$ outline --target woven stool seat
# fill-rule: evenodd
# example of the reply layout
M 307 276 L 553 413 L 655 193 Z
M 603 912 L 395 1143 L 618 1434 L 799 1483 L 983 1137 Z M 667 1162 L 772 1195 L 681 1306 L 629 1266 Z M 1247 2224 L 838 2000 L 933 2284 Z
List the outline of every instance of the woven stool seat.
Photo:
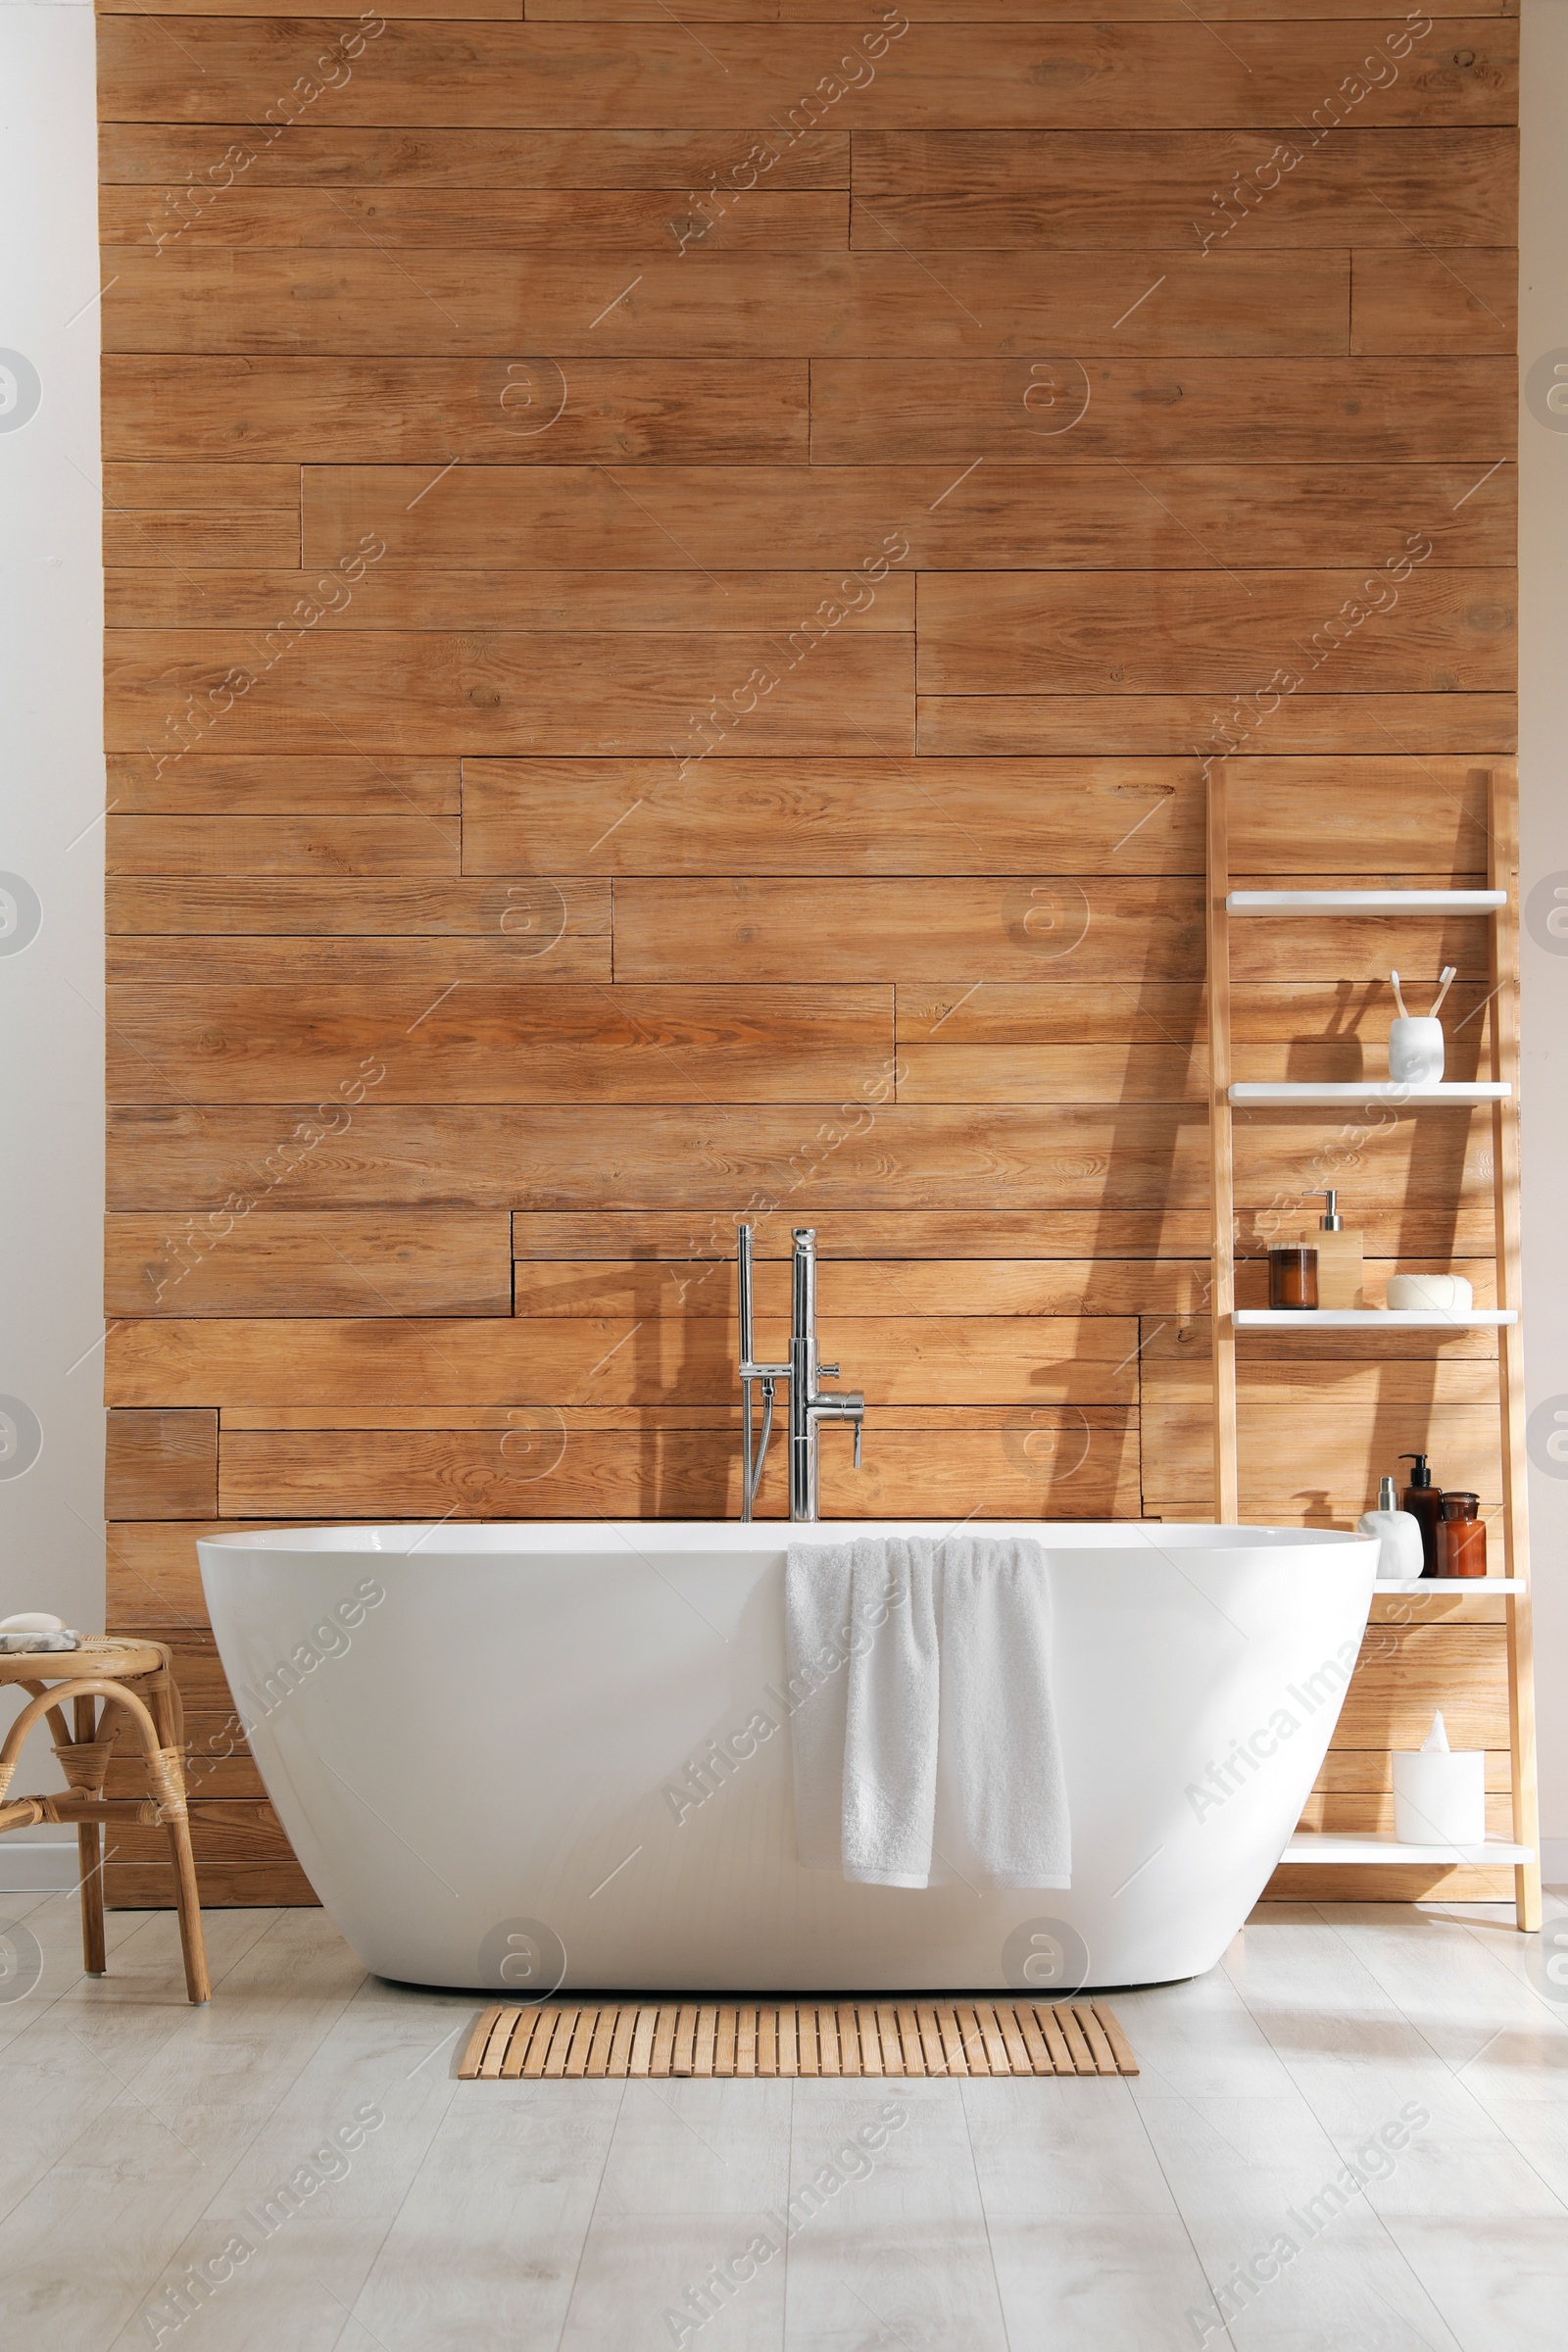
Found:
M 165 1827 L 171 1842 L 187 1995 L 193 2003 L 206 2003 L 210 1991 L 185 1794 L 182 1709 L 167 1647 L 155 1642 L 90 1636 L 75 1649 L 0 1653 L 0 1685 L 21 1686 L 30 1695 L 0 1746 L 0 1832 L 47 1823 L 76 1826 L 80 1863 L 84 1966 L 89 1976 L 106 1974 L 101 1841 L 102 1825 L 130 1820 Z M 23 1744 L 35 1723 L 47 1715 L 56 1755 L 69 1785 L 66 1791 L 40 1796 L 12 1796 L 11 1788 Z M 140 1761 L 147 1788 L 141 1797 L 105 1798 L 104 1788 L 111 1760 L 122 1739 Z

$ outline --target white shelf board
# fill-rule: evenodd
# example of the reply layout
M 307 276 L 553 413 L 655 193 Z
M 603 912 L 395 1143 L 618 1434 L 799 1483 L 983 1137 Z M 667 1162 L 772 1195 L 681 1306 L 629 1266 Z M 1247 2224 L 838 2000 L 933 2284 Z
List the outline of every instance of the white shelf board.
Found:
M 1510 1593 L 1525 1591 L 1524 1579 L 1489 1576 L 1471 1579 L 1427 1577 L 1400 1579 L 1378 1579 L 1374 1585 L 1374 1594 L 1420 1593 L 1437 1592 Z
M 1480 913 L 1507 906 L 1505 890 L 1469 890 L 1348 891 L 1287 889 L 1274 891 L 1232 891 L 1226 899 L 1228 912 L 1238 916 L 1289 916 L 1365 914 L 1423 915 L 1443 913 Z
M 1281 1861 L 1285 1864 L 1386 1866 L 1392 1864 L 1429 1864 L 1446 1867 L 1461 1865 L 1488 1867 L 1517 1865 L 1535 1859 L 1535 1848 L 1490 1838 L 1482 1845 L 1451 1845 L 1404 1843 L 1390 1836 L 1373 1833 L 1298 1832 L 1292 1836 Z
M 1365 1080 L 1357 1082 L 1234 1082 L 1228 1089 L 1231 1104 L 1314 1103 L 1324 1105 L 1354 1103 L 1370 1107 L 1385 1105 L 1397 1107 L 1427 1104 L 1474 1105 L 1508 1100 L 1512 1092 L 1509 1082 L 1436 1082 L 1420 1084 L 1388 1080 Z
M 1518 1311 L 1494 1309 L 1443 1310 L 1241 1308 L 1234 1311 L 1234 1323 L 1239 1330 L 1267 1328 L 1335 1330 L 1393 1329 L 1460 1330 L 1500 1328 L 1518 1323 Z

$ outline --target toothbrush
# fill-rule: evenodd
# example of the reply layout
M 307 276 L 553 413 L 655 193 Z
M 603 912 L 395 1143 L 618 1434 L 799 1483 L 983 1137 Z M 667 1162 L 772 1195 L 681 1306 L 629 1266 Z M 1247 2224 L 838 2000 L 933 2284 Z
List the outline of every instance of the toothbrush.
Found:
M 1436 1017 L 1441 1010 L 1444 1002 L 1453 979 L 1456 975 L 1456 967 L 1448 966 L 1443 968 L 1440 977 L 1441 984 L 1439 992 L 1432 1007 L 1432 1017 Z
M 1409 1018 L 1402 996 L 1399 975 L 1396 970 L 1391 970 L 1391 978 L 1399 1018 Z

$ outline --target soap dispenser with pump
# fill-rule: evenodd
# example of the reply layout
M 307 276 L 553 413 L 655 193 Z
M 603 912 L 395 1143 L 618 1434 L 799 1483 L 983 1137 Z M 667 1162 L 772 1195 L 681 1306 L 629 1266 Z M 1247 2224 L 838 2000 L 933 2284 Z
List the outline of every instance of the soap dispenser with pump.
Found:
M 1405 1453 L 1398 1458 L 1410 1460 L 1413 1466 L 1409 1481 L 1400 1495 L 1400 1508 L 1416 1519 L 1420 1527 L 1423 1556 L 1421 1575 L 1431 1578 L 1438 1574 L 1438 1530 L 1441 1514 L 1441 1493 L 1433 1486 L 1428 1457 L 1425 1453 Z
M 1337 1189 L 1325 1189 L 1321 1194 L 1326 1205 L 1317 1230 L 1309 1237 L 1317 1251 L 1318 1271 L 1318 1304 L 1321 1309 L 1357 1309 L 1363 1306 L 1363 1234 L 1358 1231 L 1348 1231 L 1337 1207 Z

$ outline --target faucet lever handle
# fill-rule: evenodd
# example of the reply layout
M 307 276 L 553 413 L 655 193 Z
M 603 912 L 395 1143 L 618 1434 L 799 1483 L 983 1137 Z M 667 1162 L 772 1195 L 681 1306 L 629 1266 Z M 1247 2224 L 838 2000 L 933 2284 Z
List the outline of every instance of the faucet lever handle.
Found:
M 858 1472 L 861 1466 L 862 1419 L 858 1416 L 855 1423 L 854 1436 L 854 1467 Z

